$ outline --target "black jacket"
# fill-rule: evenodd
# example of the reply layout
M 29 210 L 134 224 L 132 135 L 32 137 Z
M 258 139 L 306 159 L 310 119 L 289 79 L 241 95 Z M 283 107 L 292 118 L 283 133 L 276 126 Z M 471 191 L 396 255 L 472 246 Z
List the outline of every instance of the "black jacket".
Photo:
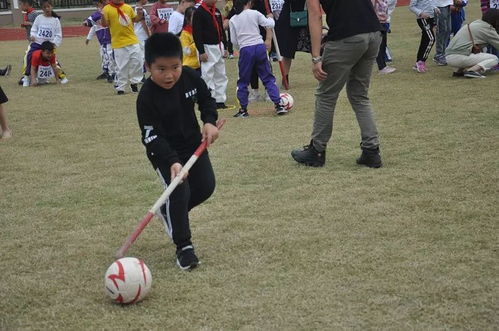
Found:
M 188 67 L 183 67 L 183 71 L 178 81 L 173 88 L 167 90 L 159 86 L 149 78 L 142 87 L 137 99 L 137 113 L 139 125 L 142 133 L 142 142 L 146 148 L 147 156 L 156 169 L 160 163 L 170 166 L 193 153 L 200 143 L 202 137 L 193 104 L 198 103 L 202 122 L 215 125 L 218 116 L 216 108 L 216 103 L 202 78 L 196 71 Z
M 222 17 L 220 11 L 216 8 L 215 14 L 219 27 L 218 31 L 215 25 L 212 17 L 210 13 L 205 10 L 202 6 L 199 6 L 194 13 L 192 27 L 193 25 L 193 34 L 194 40 L 196 47 L 200 54 L 205 54 L 204 44 L 218 45 L 220 41 L 223 42 L 225 49 L 227 42 L 226 35 L 223 28 Z

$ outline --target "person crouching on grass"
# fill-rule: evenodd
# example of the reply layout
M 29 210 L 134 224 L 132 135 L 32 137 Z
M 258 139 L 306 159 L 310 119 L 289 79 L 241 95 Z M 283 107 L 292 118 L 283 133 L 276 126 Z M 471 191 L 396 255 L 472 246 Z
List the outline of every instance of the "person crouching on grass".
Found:
M 31 59 L 31 86 L 35 86 L 48 83 L 48 80 L 53 77 L 55 77 L 56 82 L 60 83 L 59 75 L 58 74 L 59 70 L 56 64 L 56 57 L 54 51 L 55 47 L 51 42 L 46 41 L 41 44 L 41 48 L 33 52 Z
M 182 47 L 178 38 L 170 33 L 153 34 L 146 42 L 145 47 L 146 67 L 151 74 L 142 87 L 137 100 L 137 115 L 147 156 L 166 188 L 197 148 L 201 141 L 207 141 L 208 146 L 218 138 L 216 103 L 204 81 L 194 69 L 182 66 Z M 199 263 L 192 243 L 189 222 L 189 211 L 210 197 L 215 187 L 215 177 L 207 151 L 205 151 L 189 171 L 189 175 L 173 192 L 165 204 L 161 207 L 159 216 L 164 222 L 166 231 L 176 246 L 176 263 L 183 270 L 188 270 L 196 267 Z M 195 102 L 199 107 L 201 120 L 204 124 L 201 133 L 194 107 Z
M 258 75 L 265 87 L 271 100 L 274 102 L 276 115 L 282 115 L 288 113 L 280 104 L 280 95 L 279 90 L 275 82 L 275 78 L 271 71 L 270 64 L 267 55 L 266 47 L 260 33 L 259 26 L 267 28 L 274 28 L 273 14 L 268 14 L 268 18 L 259 12 L 251 9 L 252 4 L 252 0 L 236 0 L 235 5 L 235 15 L 229 20 L 231 39 L 232 44 L 240 47 L 240 55 L 238 64 L 239 68 L 239 79 L 237 83 L 237 96 L 241 105 L 241 109 L 233 116 L 244 118 L 249 116 L 247 111 L 248 101 L 248 87 L 254 67 L 256 67 Z
M 134 31 L 134 22 L 139 22 L 144 18 L 142 8 L 138 4 L 136 13 L 132 7 L 124 3 L 123 0 L 113 0 L 102 9 L 101 25 L 105 27 L 109 27 L 111 38 L 111 45 L 114 51 L 116 66 L 116 89 L 118 95 L 123 95 L 126 86 L 129 80 L 132 92 L 138 92 L 138 88 L 137 84 L 140 83 L 143 77 L 143 65 L 142 54 L 138 39 Z
M 53 6 L 51 0 L 41 0 L 41 7 L 43 11 L 43 15 L 37 16 L 30 31 L 30 39 L 32 42 L 30 45 L 30 49 L 27 55 L 27 60 L 25 72 L 25 76 L 23 80 L 23 86 L 26 87 L 30 85 L 30 80 L 32 55 L 35 51 L 40 49 L 43 42 L 48 41 L 55 45 L 55 47 L 59 47 L 62 42 L 62 30 L 60 22 L 60 17 L 52 10 Z M 59 69 L 57 72 L 59 78 L 63 84 L 67 83 L 68 81 L 67 77 L 58 64 Z

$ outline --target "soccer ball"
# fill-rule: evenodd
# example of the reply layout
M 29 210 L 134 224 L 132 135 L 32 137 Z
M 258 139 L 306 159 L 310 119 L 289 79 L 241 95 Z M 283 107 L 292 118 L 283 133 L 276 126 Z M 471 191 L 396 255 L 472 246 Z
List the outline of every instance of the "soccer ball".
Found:
M 151 272 L 142 260 L 132 257 L 126 257 L 115 261 L 107 270 L 105 276 L 105 290 L 109 297 L 115 302 L 125 304 L 134 303 L 142 300 L 147 294 L 151 288 L 152 280 Z
M 288 93 L 281 93 L 280 96 L 281 99 L 280 104 L 282 106 L 287 110 L 291 110 L 292 109 L 294 104 L 294 100 L 292 96 Z

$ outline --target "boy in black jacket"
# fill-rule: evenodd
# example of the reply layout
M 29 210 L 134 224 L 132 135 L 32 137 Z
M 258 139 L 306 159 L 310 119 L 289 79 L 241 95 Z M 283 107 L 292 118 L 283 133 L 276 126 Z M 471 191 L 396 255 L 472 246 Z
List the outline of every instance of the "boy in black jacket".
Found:
M 147 156 L 166 187 L 181 170 L 183 165 L 193 153 L 201 141 L 207 140 L 208 146 L 218 138 L 216 103 L 204 82 L 196 71 L 188 67 L 182 67 L 182 49 L 179 39 L 171 33 L 158 33 L 152 35 L 145 43 L 145 63 L 152 76 L 144 83 L 137 100 L 137 113 L 139 125 L 142 132 L 142 141 L 146 148 Z M 188 212 L 211 196 L 215 186 L 215 176 L 206 150 L 190 170 L 188 177 L 175 190 L 161 209 L 161 217 L 164 222 L 166 231 L 176 245 L 177 264 L 183 271 L 194 268 L 199 264 L 191 240 Z M 204 124 L 201 133 L 194 109 L 194 103 L 198 104 L 201 115 L 201 119 Z

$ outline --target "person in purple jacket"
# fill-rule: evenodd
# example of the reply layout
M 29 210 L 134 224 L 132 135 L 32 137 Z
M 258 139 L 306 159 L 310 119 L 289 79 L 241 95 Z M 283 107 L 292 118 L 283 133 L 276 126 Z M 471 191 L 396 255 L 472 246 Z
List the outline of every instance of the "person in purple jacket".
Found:
M 102 8 L 108 3 L 108 0 L 95 0 L 95 5 L 99 9 L 86 19 L 82 24 L 85 26 L 91 27 L 85 42 L 86 46 L 95 34 L 100 44 L 100 53 L 102 61 L 102 73 L 96 79 L 106 79 L 110 83 L 114 82 L 115 74 L 115 63 L 113 50 L 111 46 L 111 36 L 108 27 L 103 27 L 101 24 L 102 13 L 101 12 Z

